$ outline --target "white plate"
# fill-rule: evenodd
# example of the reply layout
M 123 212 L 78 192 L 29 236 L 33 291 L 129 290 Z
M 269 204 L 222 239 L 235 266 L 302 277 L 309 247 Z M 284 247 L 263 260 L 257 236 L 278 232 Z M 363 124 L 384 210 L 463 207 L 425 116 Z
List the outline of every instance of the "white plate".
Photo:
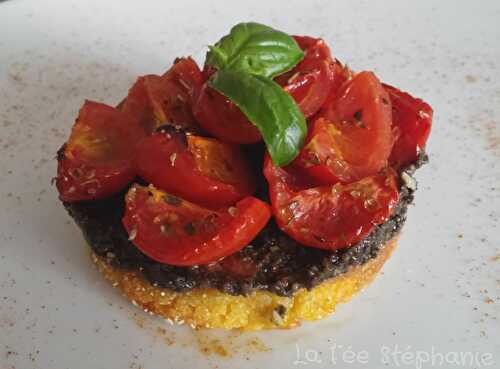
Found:
M 0 2 L 0 315 L 0 368 L 95 368 L 109 368 L 253 367 L 334 367 L 364 368 L 403 367 L 500 367 L 500 64 L 500 2 L 400 1 L 382 2 L 354 1 L 234 1 L 230 2 L 160 1 L 14 1 Z M 50 182 L 55 173 L 55 152 L 67 136 L 76 113 L 85 98 L 117 104 L 137 75 L 163 72 L 176 56 L 193 54 L 200 62 L 206 46 L 227 32 L 231 25 L 244 20 L 260 21 L 292 33 L 322 36 L 329 42 L 335 55 L 357 70 L 372 69 L 384 80 L 429 101 L 435 109 L 435 121 L 428 149 L 432 162 L 416 174 L 421 185 L 397 250 L 374 283 L 329 319 L 290 330 L 238 335 L 215 331 L 193 332 L 185 327 L 172 327 L 135 309 L 107 284 L 89 262 L 88 251 L 79 232 L 61 206 Z M 217 349 L 226 349 L 233 357 L 201 352 Z

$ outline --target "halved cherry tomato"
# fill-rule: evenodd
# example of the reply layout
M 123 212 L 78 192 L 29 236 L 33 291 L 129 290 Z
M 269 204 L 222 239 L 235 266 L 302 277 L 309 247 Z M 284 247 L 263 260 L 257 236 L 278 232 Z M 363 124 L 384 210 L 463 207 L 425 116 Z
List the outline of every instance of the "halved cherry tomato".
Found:
M 417 160 L 419 153 L 423 151 L 431 129 L 433 113 L 433 109 L 426 103 L 420 99 L 415 98 L 408 94 L 394 87 L 384 84 L 384 88 L 388 92 L 392 105 L 392 116 L 393 126 L 396 128 L 398 135 L 388 161 L 393 167 L 401 167 Z
M 318 119 L 311 125 L 305 145 L 298 158 L 294 161 L 294 165 L 302 168 L 306 174 L 311 176 L 321 184 L 349 183 L 374 174 L 387 165 L 387 160 L 391 151 L 394 139 L 391 124 L 391 106 L 389 98 L 376 76 L 370 72 L 361 72 L 355 76 L 341 88 L 338 98 L 334 101 L 321 112 Z
M 175 61 L 173 66 L 162 76 L 154 75 L 147 75 L 139 78 L 130 90 L 128 96 L 122 105 L 121 109 L 126 112 L 133 114 L 141 121 L 147 133 L 151 133 L 159 126 L 165 124 L 171 124 L 188 128 L 196 129 L 197 126 L 196 121 L 192 113 L 192 106 L 194 102 L 194 98 L 203 83 L 204 78 L 197 64 L 190 58 L 180 58 Z
M 294 99 L 299 106 L 305 117 L 309 117 L 318 111 L 329 95 L 331 90 L 334 76 L 332 57 L 329 48 L 323 40 L 304 36 L 294 36 L 294 38 L 305 53 L 304 59 L 290 71 L 277 77 L 276 80 Z
M 136 161 L 136 165 L 139 176 L 159 188 L 194 202 L 212 207 L 216 207 L 233 204 L 244 197 L 253 194 L 256 186 L 255 179 L 249 165 L 238 147 L 230 144 L 223 143 L 215 139 L 189 135 L 167 126 L 158 132 L 144 139 L 139 146 Z
M 74 201 L 87 200 L 105 197 L 122 189 L 134 178 L 133 157 L 134 148 L 145 135 L 138 121 L 131 116 L 112 107 L 97 102 L 87 101 L 82 107 L 72 130 L 69 140 L 60 153 L 58 160 L 58 173 L 56 183 L 62 201 Z
M 279 227 L 292 238 L 304 245 L 318 248 L 331 250 L 350 246 L 361 240 L 372 230 L 374 226 L 387 220 L 399 198 L 396 173 L 389 168 L 380 173 L 349 184 L 339 184 L 317 187 L 301 184 L 302 179 L 293 172 L 273 165 L 267 154 L 264 165 L 264 174 L 269 184 L 269 193 L 274 216 Z
M 269 220 L 271 213 L 269 206 L 265 203 L 253 197 L 247 197 L 240 201 L 233 207 L 217 211 L 211 210 L 194 204 L 151 187 L 143 187 L 136 185 L 131 188 L 125 197 L 126 207 L 123 223 L 129 235 L 129 239 L 144 253 L 151 258 L 159 262 L 173 265 L 186 266 L 211 263 L 236 252 L 252 241 Z
M 202 128 L 219 139 L 225 142 L 237 144 L 250 144 L 258 142 L 262 139 L 260 132 L 246 117 L 234 103 L 218 92 L 210 87 L 207 82 L 203 86 L 193 108 L 194 115 Z
M 255 260 L 248 256 L 242 256 L 238 254 L 233 254 L 223 259 L 221 266 L 223 270 L 231 275 L 241 278 L 249 278 L 255 275 L 258 269 L 257 265 Z
M 343 64 L 337 60 L 333 60 L 331 64 L 331 68 L 333 75 L 333 81 L 329 96 L 327 98 L 324 103 L 324 107 L 330 106 L 338 97 L 342 86 L 353 77 L 353 72 L 348 66 Z
M 298 44 L 305 52 L 305 57 L 294 69 L 276 78 L 277 82 L 282 85 L 287 92 L 291 94 L 307 118 L 318 111 L 328 96 L 333 78 L 332 61 L 329 49 L 323 40 L 303 36 L 294 36 Z M 234 103 L 210 87 L 207 82 L 202 89 L 194 107 L 194 114 L 199 123 L 205 130 L 223 141 L 238 144 L 249 144 L 259 142 L 262 138 L 260 132 L 246 117 Z M 203 72 L 207 80 L 216 70 L 206 65 Z

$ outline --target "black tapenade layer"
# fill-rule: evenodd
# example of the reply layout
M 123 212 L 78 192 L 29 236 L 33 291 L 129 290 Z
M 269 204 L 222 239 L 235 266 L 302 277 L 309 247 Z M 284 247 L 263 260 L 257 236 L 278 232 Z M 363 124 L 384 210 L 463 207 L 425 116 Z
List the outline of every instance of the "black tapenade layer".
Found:
M 215 288 L 229 294 L 247 294 L 253 290 L 266 290 L 282 296 L 289 296 L 302 287 L 309 289 L 328 279 L 344 273 L 352 266 L 363 264 L 378 255 L 380 249 L 399 232 L 405 222 L 408 205 L 412 202 L 415 184 L 411 176 L 417 168 L 428 160 L 424 153 L 416 163 L 401 171 L 401 184 L 400 199 L 390 219 L 378 226 L 362 241 L 349 248 L 331 251 L 317 249 L 302 246 L 282 232 L 272 221 L 266 226 L 252 243 L 241 250 L 238 255 L 244 260 L 251 260 L 257 268 L 253 276 L 245 278 L 231 274 L 218 262 L 207 266 L 179 267 L 158 263 L 141 253 L 128 239 L 128 235 L 121 222 L 124 210 L 124 193 L 102 200 L 63 204 L 81 229 L 85 238 L 96 254 L 107 258 L 109 263 L 116 267 L 129 269 L 140 270 L 153 285 L 180 291 L 196 288 Z

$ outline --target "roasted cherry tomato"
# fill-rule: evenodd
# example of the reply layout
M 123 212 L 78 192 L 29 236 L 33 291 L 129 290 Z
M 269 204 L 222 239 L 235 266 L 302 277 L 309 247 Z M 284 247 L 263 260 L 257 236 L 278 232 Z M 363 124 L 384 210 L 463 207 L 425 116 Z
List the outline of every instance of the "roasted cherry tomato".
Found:
M 130 90 L 127 98 L 120 108 L 124 111 L 133 114 L 138 117 L 147 132 L 150 133 L 159 126 L 165 124 L 171 124 L 192 129 L 196 129 L 197 125 L 194 117 L 192 113 L 192 107 L 194 102 L 194 98 L 203 83 L 204 78 L 197 64 L 190 58 L 182 58 L 176 60 L 173 65 L 163 76 L 153 75 L 144 76 L 139 78 Z
M 294 99 L 300 108 L 305 117 L 309 117 L 318 111 L 328 97 L 330 93 L 334 77 L 333 62 L 329 48 L 323 40 L 304 36 L 293 36 L 305 54 L 303 60 L 290 71 L 277 77 L 276 80 Z
M 310 126 L 306 143 L 298 158 L 294 161 L 294 165 L 302 168 L 306 174 L 311 176 L 320 184 L 349 183 L 374 174 L 387 165 L 387 161 L 394 141 L 391 123 L 391 105 L 388 95 L 374 74 L 370 72 L 360 72 L 350 81 L 344 84 L 339 93 L 338 98 L 334 101 L 320 114 L 318 119 Z
M 145 135 L 138 121 L 131 116 L 112 107 L 96 102 L 86 101 L 81 109 L 68 141 L 58 154 L 58 173 L 56 183 L 62 201 L 74 201 L 87 200 L 105 197 L 118 191 L 127 185 L 135 176 L 133 165 L 133 152 L 137 144 Z
M 420 99 L 415 98 L 407 93 L 403 92 L 396 88 L 388 85 L 383 86 L 388 93 L 392 104 L 392 116 L 393 126 L 396 131 L 397 137 L 388 162 L 395 167 L 401 167 L 417 160 L 419 154 L 424 150 L 426 142 L 429 136 L 431 128 L 433 113 L 432 108 L 426 103 Z
M 123 223 L 129 235 L 129 239 L 145 254 L 158 262 L 181 266 L 186 266 L 210 263 L 237 252 L 251 242 L 269 220 L 271 213 L 269 206 L 265 203 L 253 197 L 247 197 L 237 202 L 235 206 L 216 211 L 205 208 L 151 187 L 142 187 L 136 185 L 131 188 L 125 197 L 126 207 Z
M 274 216 L 279 227 L 292 238 L 304 245 L 318 248 L 331 250 L 350 246 L 363 239 L 372 230 L 374 226 L 387 220 L 399 198 L 396 172 L 389 168 L 380 173 L 349 184 L 338 184 L 327 186 L 313 187 L 303 183 L 303 179 L 294 172 L 273 165 L 270 158 L 266 156 L 264 167 L 264 174 L 269 184 L 269 195 Z
M 295 36 L 296 41 L 305 52 L 305 57 L 297 66 L 290 71 L 276 78 L 277 82 L 283 86 L 285 90 L 292 95 L 306 117 L 310 116 L 319 110 L 329 94 L 333 78 L 332 61 L 329 49 L 323 40 L 307 37 Z M 201 91 L 194 108 L 194 114 L 200 124 L 205 130 L 223 141 L 240 144 L 251 144 L 261 140 L 260 132 L 245 116 L 233 102 L 205 84 Z M 203 73 L 207 79 L 215 72 L 213 68 L 206 66 Z
M 255 190 L 256 185 L 254 176 L 247 161 L 238 147 L 230 144 L 224 143 L 212 138 L 208 138 L 185 134 L 171 127 L 166 126 L 156 133 L 143 140 L 139 146 L 136 161 L 138 175 L 150 183 L 163 190 L 197 203 L 212 207 L 216 207 L 233 204 L 244 197 L 252 194 Z
M 353 71 L 346 65 L 344 65 L 337 60 L 333 60 L 330 67 L 332 71 L 333 75 L 333 82 L 328 96 L 324 103 L 323 107 L 328 107 L 334 101 L 338 98 L 342 86 L 353 77 Z
M 262 138 L 260 132 L 246 117 L 234 103 L 218 92 L 210 87 L 207 82 L 203 86 L 193 108 L 193 112 L 201 127 L 214 136 L 223 141 L 236 144 L 249 144 L 259 142 Z
M 249 278 L 253 276 L 257 273 L 258 268 L 257 267 L 256 261 L 252 260 L 252 258 L 248 256 L 242 256 L 239 254 L 234 254 L 224 258 L 221 264 L 223 271 L 240 278 Z

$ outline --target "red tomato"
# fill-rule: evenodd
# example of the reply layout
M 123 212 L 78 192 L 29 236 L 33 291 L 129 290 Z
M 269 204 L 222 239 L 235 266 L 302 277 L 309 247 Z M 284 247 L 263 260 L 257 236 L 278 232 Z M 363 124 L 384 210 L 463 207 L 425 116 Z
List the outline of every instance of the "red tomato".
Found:
M 304 245 L 318 248 L 331 250 L 350 246 L 366 237 L 374 227 L 388 219 L 399 198 L 396 173 L 390 168 L 380 173 L 346 185 L 338 183 L 332 186 L 313 187 L 300 183 L 300 179 L 293 172 L 274 166 L 267 155 L 264 165 L 264 174 L 269 184 L 269 192 L 273 213 L 279 227 L 292 238 Z
M 386 166 L 387 161 L 394 141 L 391 124 L 391 106 L 389 98 L 376 76 L 370 72 L 361 72 L 350 81 L 343 85 L 336 100 L 330 103 L 310 127 L 306 143 L 299 156 L 294 162 L 294 166 L 301 167 L 307 175 L 311 176 L 321 184 L 349 183 L 374 174 Z
M 283 86 L 285 90 L 293 96 L 306 118 L 318 111 L 328 96 L 333 79 L 332 61 L 329 49 L 323 40 L 308 37 L 294 36 L 298 44 L 305 52 L 305 57 L 294 69 L 276 78 L 277 82 Z M 262 138 L 259 131 L 246 117 L 235 104 L 225 97 L 205 84 L 198 98 L 194 108 L 194 114 L 200 125 L 209 133 L 226 142 L 241 144 L 249 144 L 259 142 Z M 216 70 L 212 68 L 206 65 L 203 72 L 207 80 Z
M 161 189 L 197 203 L 212 207 L 216 207 L 233 204 L 244 197 L 253 194 L 256 186 L 255 179 L 249 165 L 238 147 L 218 141 L 216 139 L 187 135 L 172 128 L 165 128 L 143 140 L 139 146 L 136 160 L 137 174 L 150 183 Z
M 105 197 L 118 191 L 124 187 L 134 178 L 135 174 L 133 167 L 133 152 L 138 141 L 144 137 L 144 133 L 138 121 L 129 115 L 109 106 L 87 100 L 81 109 L 68 141 L 60 153 L 58 160 L 58 173 L 56 183 L 62 201 L 74 201 L 87 200 Z
M 330 105 L 334 101 L 338 98 L 342 86 L 353 77 L 353 71 L 346 65 L 344 65 L 337 60 L 336 60 L 331 63 L 331 68 L 333 75 L 333 81 L 329 96 L 326 99 L 323 106 L 326 107 Z
M 247 197 L 238 202 L 235 206 L 218 211 L 211 210 L 194 204 L 151 187 L 147 188 L 136 185 L 130 189 L 125 198 L 126 208 L 123 223 L 129 235 L 130 240 L 145 254 L 158 262 L 181 266 L 186 266 L 210 263 L 237 252 L 251 242 L 269 220 L 271 213 L 269 206 L 265 203 L 253 197 Z
M 429 105 L 420 99 L 415 98 L 408 94 L 388 85 L 383 86 L 388 93 L 392 104 L 392 122 L 398 134 L 388 162 L 395 167 L 401 167 L 417 160 L 418 156 L 424 149 L 431 130 L 433 111 Z
M 121 109 L 126 112 L 133 114 L 141 121 L 147 133 L 153 132 L 155 128 L 167 123 L 192 129 L 196 129 L 197 125 L 194 117 L 192 113 L 192 107 L 194 102 L 194 98 L 203 83 L 204 78 L 197 64 L 190 58 L 182 58 L 176 60 L 173 65 L 163 76 L 153 75 L 144 76 L 139 78 L 130 90 L 126 101 L 122 104 Z
M 311 58 L 313 59 L 332 60 L 331 52 L 329 48 L 324 41 L 324 40 L 307 36 L 299 36 L 295 35 L 293 37 L 299 46 L 306 54 L 304 59 Z
M 202 88 L 193 108 L 194 115 L 202 128 L 214 136 L 225 142 L 237 144 L 249 144 L 259 142 L 262 138 L 260 132 L 246 117 L 234 103 L 218 92 L 210 87 L 205 83 Z
M 334 76 L 332 57 L 329 48 L 323 40 L 304 36 L 293 36 L 301 48 L 305 53 L 304 59 L 290 71 L 277 77 L 276 80 L 294 99 L 299 106 L 305 117 L 309 117 L 318 111 L 330 94 Z
M 255 261 L 250 257 L 243 257 L 238 254 L 234 254 L 224 258 L 221 264 L 223 270 L 231 275 L 241 278 L 249 278 L 253 276 L 257 273 L 257 265 Z

